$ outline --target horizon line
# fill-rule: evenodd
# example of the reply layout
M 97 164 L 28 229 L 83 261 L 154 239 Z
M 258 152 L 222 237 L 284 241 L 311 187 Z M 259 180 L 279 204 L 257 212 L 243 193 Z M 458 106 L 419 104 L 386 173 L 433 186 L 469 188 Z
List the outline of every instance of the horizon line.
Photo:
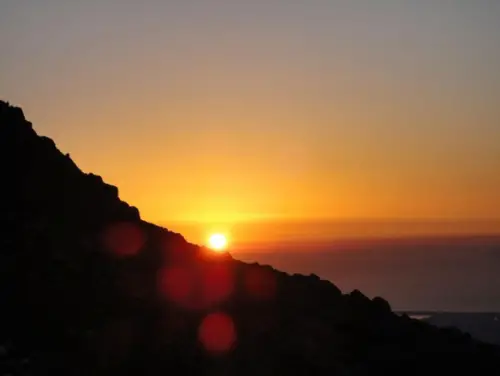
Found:
M 246 219 L 220 220 L 178 219 L 145 220 L 155 223 L 190 223 L 195 224 L 232 223 L 236 224 L 241 223 L 259 223 L 272 222 L 313 223 L 317 222 L 326 223 L 353 223 L 351 222 L 364 223 L 368 222 L 375 223 L 382 223 L 386 222 L 393 223 L 398 222 L 405 223 L 433 223 L 437 222 L 446 223 L 476 223 L 474 222 L 500 223 L 500 218 L 477 217 L 473 218 L 460 217 L 456 218 L 446 217 L 417 217 L 413 218 L 409 217 L 347 217 L 343 218 L 335 217 L 311 217 L 307 218 L 293 217 L 274 217 L 250 218 Z

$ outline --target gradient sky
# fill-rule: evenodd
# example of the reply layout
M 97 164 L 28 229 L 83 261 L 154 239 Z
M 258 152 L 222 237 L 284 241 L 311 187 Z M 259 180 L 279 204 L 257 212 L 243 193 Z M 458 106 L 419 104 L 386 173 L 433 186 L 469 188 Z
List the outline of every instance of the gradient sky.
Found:
M 355 218 L 500 218 L 500 2 L 495 0 L 368 0 L 248 1 L 226 0 L 139 1 L 115 0 L 2 0 L 0 7 L 0 96 L 22 107 L 40 134 L 48 135 L 86 171 L 94 171 L 119 188 L 121 197 L 140 208 L 143 218 L 161 222 L 193 220 L 211 223 L 267 218 L 293 218 L 305 220 Z

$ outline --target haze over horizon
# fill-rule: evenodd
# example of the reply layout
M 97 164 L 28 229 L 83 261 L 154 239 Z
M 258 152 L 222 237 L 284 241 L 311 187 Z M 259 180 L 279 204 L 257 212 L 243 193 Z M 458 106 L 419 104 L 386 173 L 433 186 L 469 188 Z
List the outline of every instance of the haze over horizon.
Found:
M 444 219 L 471 225 L 480 219 L 495 231 L 500 232 L 500 108 L 496 102 L 500 96 L 500 3 L 484 0 L 471 2 L 435 1 L 313 1 L 282 6 L 284 1 L 147 1 L 137 4 L 115 0 L 82 2 L 19 0 L 7 0 L 0 5 L 0 42 L 2 46 L 1 96 L 24 109 L 39 133 L 53 138 L 86 171 L 99 173 L 106 180 L 120 188 L 120 197 L 139 208 L 144 219 L 164 224 L 200 221 L 206 228 L 222 223 L 300 220 L 306 223 L 357 218 Z

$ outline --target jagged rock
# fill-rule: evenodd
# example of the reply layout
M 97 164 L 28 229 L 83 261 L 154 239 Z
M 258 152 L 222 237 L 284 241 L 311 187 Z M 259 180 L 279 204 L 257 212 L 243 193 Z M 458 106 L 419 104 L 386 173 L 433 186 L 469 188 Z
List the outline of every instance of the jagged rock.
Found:
M 378 297 L 373 298 L 372 301 L 376 309 L 381 312 L 391 312 L 391 308 L 390 304 L 386 300 L 382 298 L 377 296 Z

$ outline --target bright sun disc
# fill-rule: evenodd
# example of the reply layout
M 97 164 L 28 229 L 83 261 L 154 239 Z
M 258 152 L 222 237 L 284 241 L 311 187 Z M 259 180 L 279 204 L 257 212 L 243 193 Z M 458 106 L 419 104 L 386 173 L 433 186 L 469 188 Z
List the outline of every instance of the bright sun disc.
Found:
M 222 251 L 226 248 L 227 244 L 227 240 L 225 236 L 222 234 L 217 233 L 211 235 L 208 240 L 208 244 L 210 248 L 216 251 Z

